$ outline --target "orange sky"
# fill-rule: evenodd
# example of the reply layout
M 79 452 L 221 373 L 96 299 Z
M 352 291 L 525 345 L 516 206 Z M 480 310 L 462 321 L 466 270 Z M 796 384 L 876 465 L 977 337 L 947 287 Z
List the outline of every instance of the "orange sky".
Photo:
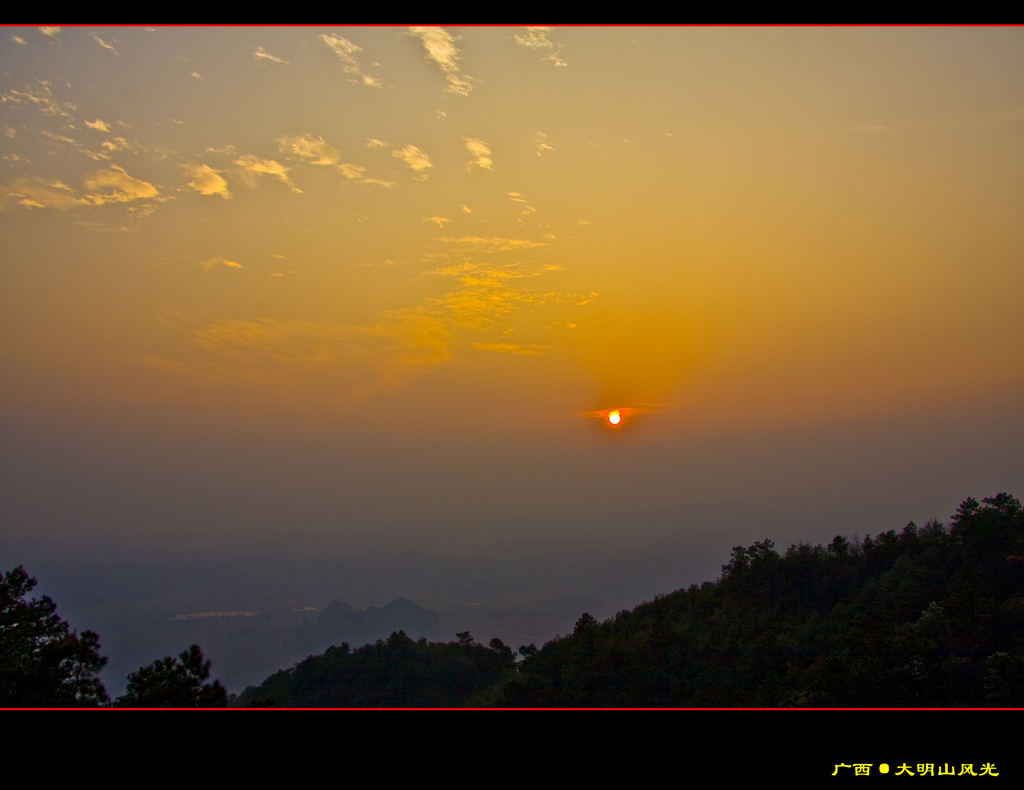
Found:
M 653 456 L 695 435 L 704 441 L 935 418 L 951 423 L 984 415 L 1019 413 L 1024 384 L 1024 34 L 1021 28 L 154 28 L 5 28 L 0 35 L 0 235 L 0 407 L 11 424 L 55 425 L 72 432 L 99 425 L 158 442 L 192 431 L 210 443 L 317 436 L 361 437 L 353 448 L 483 442 L 499 465 L 503 447 L 528 439 L 535 451 L 619 452 L 593 433 L 604 424 L 587 416 L 613 407 L 637 410 L 615 435 Z M 452 509 L 457 486 L 445 477 L 430 513 Z M 650 500 L 679 503 L 668 482 Z M 477 518 L 501 505 L 481 497 Z

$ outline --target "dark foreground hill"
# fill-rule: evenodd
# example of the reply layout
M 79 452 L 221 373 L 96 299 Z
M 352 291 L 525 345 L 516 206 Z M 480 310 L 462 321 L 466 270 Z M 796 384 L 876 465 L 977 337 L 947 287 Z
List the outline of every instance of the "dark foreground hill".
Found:
M 328 649 L 322 656 L 311 656 L 291 669 L 279 672 L 266 679 L 260 686 L 247 688 L 233 704 L 240 706 L 309 707 L 457 707 L 467 705 L 493 705 L 496 692 L 516 672 L 513 650 L 494 638 L 488 648 L 473 641 L 468 632 L 460 634 L 457 642 L 428 642 L 424 637 L 415 642 L 403 632 L 394 633 L 387 639 L 352 650 L 347 643 Z
M 780 554 L 769 539 L 735 549 L 719 580 L 661 596 L 602 623 L 584 613 L 572 634 L 540 648 L 521 646 L 522 661 L 515 665 L 512 651 L 497 639 L 487 647 L 474 643 L 467 632 L 450 643 L 415 642 L 401 632 L 352 652 L 346 644 L 269 677 L 260 687 L 247 689 L 237 703 L 289 706 L 520 706 L 843 707 L 1024 706 L 1024 519 L 1018 499 L 1002 493 L 979 503 L 971 498 L 962 503 L 947 528 L 936 522 L 854 540 L 837 536 L 828 547 L 797 544 Z
M 667 594 L 599 625 L 584 615 L 572 636 L 549 643 L 522 663 L 515 679 L 505 685 L 500 702 L 505 705 L 582 706 L 898 706 L 1022 706 L 1024 702 L 1024 521 L 1018 500 L 1002 493 L 980 504 L 971 498 L 962 503 L 947 529 L 934 521 L 920 529 L 913 524 L 855 542 L 837 536 L 828 547 L 795 544 L 780 556 L 770 540 L 735 548 L 718 581 Z

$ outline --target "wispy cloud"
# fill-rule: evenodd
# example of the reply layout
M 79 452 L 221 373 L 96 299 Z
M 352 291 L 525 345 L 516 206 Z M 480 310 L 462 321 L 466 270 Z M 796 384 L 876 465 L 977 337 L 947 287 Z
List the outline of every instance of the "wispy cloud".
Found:
M 429 222 L 433 222 L 437 224 L 439 228 L 443 228 L 445 223 L 451 222 L 448 218 L 439 216 L 434 216 L 430 217 L 425 217 L 423 221 Z
M 11 40 L 15 43 L 21 45 L 25 45 L 28 43 L 24 39 L 16 35 L 12 35 Z
M 349 163 L 342 163 L 337 166 L 340 171 L 348 180 L 358 184 L 375 185 L 386 187 L 394 186 L 392 182 L 366 176 L 367 168 L 362 166 Z
M 520 344 L 487 342 L 474 342 L 470 344 L 474 349 L 481 350 L 520 355 L 534 355 L 542 353 L 543 347 L 535 344 Z
M 546 151 L 554 151 L 554 149 L 551 145 L 547 143 L 547 134 L 538 131 L 531 139 L 535 147 L 537 156 L 541 156 Z
M 514 39 L 518 45 L 527 48 L 537 50 L 548 50 L 553 48 L 553 44 L 548 38 L 548 34 L 552 28 L 546 27 L 527 27 L 513 34 Z
M 97 120 L 91 122 L 89 121 L 84 122 L 88 128 L 109 133 L 110 129 L 109 125 L 100 119 L 95 119 Z
M 495 237 L 465 236 L 461 237 L 441 237 L 439 241 L 452 244 L 464 248 L 471 248 L 491 252 L 516 250 L 547 246 L 548 242 L 517 238 Z
M 463 284 L 472 286 L 483 285 L 493 286 L 498 285 L 507 285 L 508 281 L 538 276 L 540 272 L 532 270 L 524 271 L 515 267 L 498 267 L 489 263 L 465 261 L 463 263 L 424 272 L 425 275 L 453 276 L 459 279 Z
M 147 199 L 165 200 L 153 184 L 131 176 L 121 167 L 111 166 L 106 169 L 93 172 L 84 178 L 84 192 L 79 191 L 56 179 L 48 180 L 33 176 L 22 176 L 0 189 L 0 198 L 4 207 L 11 203 L 30 208 L 51 208 L 59 210 L 66 210 L 74 206 L 98 206 L 113 203 L 126 203 Z
M 101 146 L 105 151 L 100 155 L 104 158 L 109 158 L 109 155 L 117 151 L 130 150 L 132 145 L 123 137 L 119 136 L 115 136 L 104 141 Z
M 50 80 L 36 80 L 27 85 L 23 91 L 12 89 L 0 97 L 0 104 L 6 103 L 23 104 L 34 107 L 45 115 L 53 117 L 71 117 L 71 113 L 79 108 L 73 102 L 59 102 L 53 96 Z
M 532 310 L 546 304 L 572 305 L 580 296 L 541 289 L 533 284 L 561 266 L 536 260 L 523 260 L 522 252 L 547 245 L 548 241 L 494 237 L 465 236 L 436 239 L 457 254 L 461 262 L 420 274 L 455 280 L 442 296 L 428 298 L 416 306 L 384 312 L 376 320 L 360 324 L 272 317 L 216 320 L 184 327 L 195 341 L 195 356 L 181 360 L 151 360 L 152 364 L 183 374 L 228 378 L 243 386 L 254 384 L 292 387 L 303 380 L 316 391 L 330 392 L 331 400 L 367 397 L 372 394 L 406 386 L 412 379 L 450 359 L 458 337 L 465 337 L 458 348 L 512 355 L 539 355 L 549 348 L 536 342 L 512 342 L 507 327 L 497 336 L 507 316 L 528 307 Z M 210 271 L 234 265 L 219 256 L 202 263 Z M 440 216 L 423 218 L 440 226 L 449 220 Z
M 243 180 L 250 186 L 255 186 L 256 176 L 267 175 L 274 177 L 286 185 L 294 192 L 301 193 L 302 191 L 293 183 L 288 175 L 289 168 L 274 160 L 262 159 L 254 155 L 245 155 L 236 159 L 235 164 L 241 168 Z
M 9 203 L 29 208 L 51 208 L 59 210 L 67 210 L 73 206 L 88 203 L 85 199 L 80 197 L 76 191 L 59 180 L 48 180 L 35 176 L 22 176 L 0 189 L 0 204 L 6 208 Z
M 288 61 L 275 56 L 265 51 L 263 47 L 258 47 L 253 54 L 254 59 L 261 62 L 270 62 L 289 65 Z
M 286 152 L 317 165 L 334 165 L 340 161 L 341 155 L 337 150 L 324 141 L 322 137 L 315 139 L 312 135 L 305 134 L 301 135 L 288 135 L 277 140 L 281 151 Z
M 474 157 L 469 166 L 471 168 L 475 166 L 483 169 L 492 169 L 493 162 L 490 156 L 491 152 L 489 145 L 485 142 L 481 140 L 473 138 L 464 138 L 465 149 Z
M 215 170 L 206 165 L 189 164 L 183 167 L 190 179 L 185 186 L 203 195 L 219 195 L 226 199 L 231 199 L 232 196 L 228 188 L 227 181 Z
M 340 36 L 325 34 L 321 34 L 318 39 L 331 48 L 341 61 L 344 72 L 353 76 L 351 83 L 380 88 L 381 84 L 380 80 L 364 72 L 354 54 L 362 49 L 350 41 Z
M 155 186 L 145 181 L 132 177 L 121 167 L 112 164 L 108 169 L 96 171 L 85 178 L 84 185 L 88 193 L 85 197 L 95 205 L 115 202 L 119 203 L 156 197 L 160 194 Z
M 545 275 L 545 268 L 519 261 L 502 265 L 478 259 L 481 257 L 501 252 L 514 252 L 542 245 L 538 243 L 515 243 L 525 241 L 500 238 L 463 237 L 457 240 L 447 237 L 438 240 L 453 245 L 458 256 L 464 260 L 459 263 L 422 272 L 426 276 L 455 278 L 460 286 L 445 294 L 444 301 L 447 316 L 454 327 L 476 331 L 489 331 L 503 317 L 526 305 L 538 305 L 547 302 L 572 302 L 574 295 L 543 291 L 528 284 Z M 511 353 L 541 353 L 541 346 L 523 347 L 513 352 L 511 347 L 502 349 L 485 343 L 481 348 L 492 350 L 504 350 Z
M 324 166 L 335 165 L 345 178 L 355 183 L 388 187 L 393 186 L 391 182 L 367 176 L 365 167 L 351 163 L 341 161 L 341 155 L 336 149 L 321 138 L 316 138 L 311 135 L 292 135 L 281 138 L 277 141 L 281 150 L 295 157 L 306 161 L 311 164 Z
M 523 204 L 524 208 L 519 213 L 523 215 L 526 215 L 537 212 L 535 207 L 534 207 L 517 192 L 510 191 L 507 194 L 513 201 L 518 203 Z
M 410 33 L 418 37 L 421 41 L 429 58 L 437 64 L 445 74 L 448 84 L 447 91 L 460 95 L 468 95 L 472 88 L 471 84 L 461 76 L 458 62 L 460 55 L 455 45 L 456 39 L 441 27 L 412 27 Z
M 329 380 L 333 401 L 340 396 L 358 400 L 374 393 L 400 388 L 425 371 L 450 359 L 451 332 L 447 324 L 436 315 L 437 305 L 426 304 L 417 308 L 385 312 L 375 323 L 361 324 L 281 318 L 223 319 L 189 330 L 197 346 L 206 356 L 197 365 L 157 359 L 147 361 L 183 374 L 206 372 L 250 382 L 278 381 L 294 387 L 296 374 L 305 373 Z M 170 326 L 184 324 L 180 317 L 171 315 L 164 323 Z M 225 368 L 223 361 L 231 361 L 230 367 Z
M 527 27 L 513 35 L 514 40 L 519 46 L 533 50 L 542 55 L 544 59 L 552 62 L 557 66 L 566 66 L 567 64 L 557 53 L 557 49 L 554 43 L 548 38 L 551 28 L 547 27 Z
M 232 269 L 240 269 L 244 267 L 239 262 L 225 258 L 222 256 L 215 256 L 200 262 L 200 265 L 208 272 L 216 268 L 222 267 Z
M 119 54 L 115 47 L 109 43 L 105 41 L 95 34 L 91 34 L 91 36 L 96 42 L 99 46 L 112 52 L 115 54 Z
M 422 178 L 427 176 L 432 165 L 428 155 L 416 146 L 409 145 L 404 148 L 392 152 L 394 156 L 402 160 L 416 173 Z
M 76 140 L 68 136 L 54 133 L 45 129 L 41 131 L 41 135 L 55 141 L 68 144 L 77 147 L 78 144 Z
M 48 37 L 55 37 L 61 33 L 61 28 L 58 26 L 45 26 L 38 28 L 39 32 Z

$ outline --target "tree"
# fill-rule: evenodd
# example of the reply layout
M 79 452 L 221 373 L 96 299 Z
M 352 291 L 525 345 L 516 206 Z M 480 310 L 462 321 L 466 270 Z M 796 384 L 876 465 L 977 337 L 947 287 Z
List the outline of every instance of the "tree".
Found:
M 226 688 L 216 679 L 211 683 L 205 683 L 210 676 L 211 662 L 205 659 L 198 645 L 194 644 L 176 658 L 169 656 L 154 662 L 129 675 L 126 695 L 118 698 L 116 704 L 120 707 L 191 708 L 227 707 Z
M 514 662 L 515 652 L 501 640 L 495 637 L 490 640 L 489 649 L 493 651 L 509 662 Z
M 598 625 L 598 620 L 588 613 L 583 613 L 576 623 L 573 634 L 580 634 L 589 629 Z
M 37 585 L 37 580 L 29 576 L 22 566 L 4 574 L 0 584 L 0 706 L 86 707 L 104 704 L 109 698 L 98 676 L 108 660 L 99 654 L 99 636 L 91 631 L 85 631 L 80 635 L 56 614 L 57 604 L 47 596 L 25 600 L 25 596 Z

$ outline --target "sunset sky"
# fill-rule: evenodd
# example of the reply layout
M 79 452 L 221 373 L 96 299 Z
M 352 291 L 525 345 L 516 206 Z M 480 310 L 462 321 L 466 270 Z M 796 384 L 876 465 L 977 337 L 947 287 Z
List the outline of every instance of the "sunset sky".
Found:
M 52 28 L 0 29 L 0 408 L 3 530 L 10 536 L 157 535 L 232 540 L 406 529 L 428 542 L 535 531 L 611 537 L 707 530 L 876 530 L 948 515 L 966 495 L 1024 494 L 1024 36 L 1022 28 Z

